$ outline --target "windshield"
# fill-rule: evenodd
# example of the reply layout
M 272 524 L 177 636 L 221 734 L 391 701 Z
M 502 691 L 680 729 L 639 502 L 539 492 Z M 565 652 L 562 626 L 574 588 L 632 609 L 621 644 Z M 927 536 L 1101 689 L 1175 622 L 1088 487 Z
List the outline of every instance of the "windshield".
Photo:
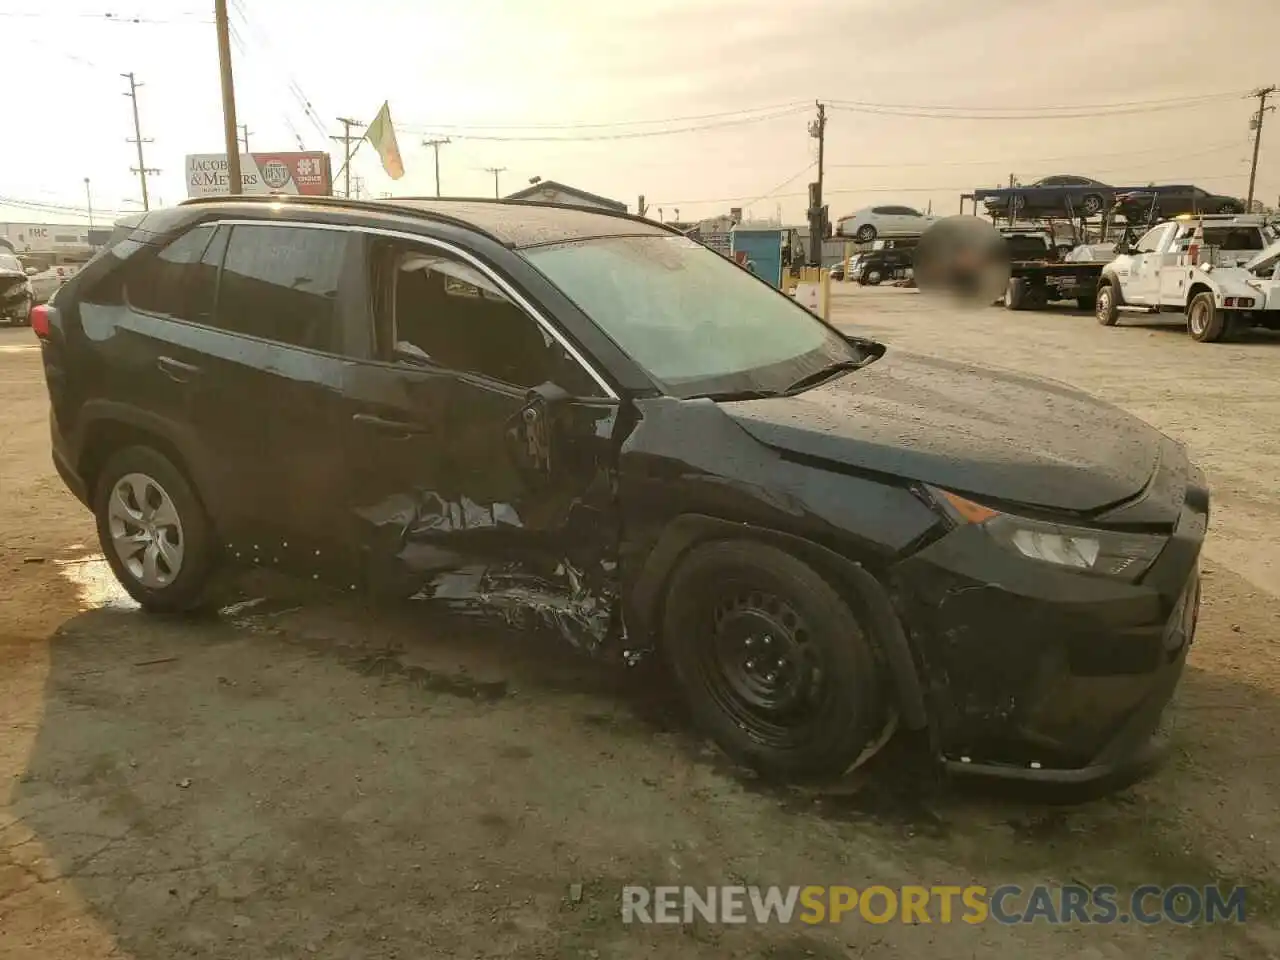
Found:
M 744 391 L 776 392 L 834 362 L 858 359 L 840 336 L 795 302 L 760 281 L 724 257 L 689 239 L 670 235 L 590 239 L 525 250 L 525 257 L 584 311 L 626 353 L 672 395 L 683 397 Z
M 5 253 L 0 253 L 0 270 L 23 272 L 23 268 L 20 262 L 15 256 Z

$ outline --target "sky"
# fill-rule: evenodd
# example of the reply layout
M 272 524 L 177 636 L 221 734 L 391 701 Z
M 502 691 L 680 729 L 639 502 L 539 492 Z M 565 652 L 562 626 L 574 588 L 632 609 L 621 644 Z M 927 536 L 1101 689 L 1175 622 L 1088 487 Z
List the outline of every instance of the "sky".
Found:
M 540 176 L 635 205 L 643 193 L 652 217 L 691 220 L 745 205 L 753 216 L 802 222 L 807 182 L 815 176 L 816 141 L 808 132 L 818 99 L 828 103 L 825 183 L 832 219 L 863 206 L 890 202 L 955 214 L 964 191 L 1057 173 L 1089 175 L 1114 185 L 1192 182 L 1215 192 L 1244 197 L 1249 174 L 1251 90 L 1280 80 L 1272 39 L 1280 33 L 1280 5 L 1271 0 L 1073 0 L 1068 4 L 1031 0 L 656 0 L 592 4 L 577 0 L 292 0 L 229 0 L 238 120 L 248 125 L 251 150 L 330 149 L 341 166 L 338 116 L 369 122 L 388 100 L 407 172 L 389 180 L 368 143 L 358 150 L 351 169 L 364 196 L 433 194 L 435 186 L 429 135 L 452 138 L 439 152 L 444 195 L 493 196 L 495 166 L 503 195 Z M 0 0 L 6 83 L 28 119 L 6 123 L 0 162 L 0 221 L 72 222 L 86 219 L 86 176 L 98 220 L 141 208 L 131 108 L 123 72 L 136 75 L 140 117 L 153 207 L 185 199 L 184 155 L 224 151 L 213 0 Z M 1256 197 L 1280 203 L 1280 117 L 1272 114 L 1264 132 Z

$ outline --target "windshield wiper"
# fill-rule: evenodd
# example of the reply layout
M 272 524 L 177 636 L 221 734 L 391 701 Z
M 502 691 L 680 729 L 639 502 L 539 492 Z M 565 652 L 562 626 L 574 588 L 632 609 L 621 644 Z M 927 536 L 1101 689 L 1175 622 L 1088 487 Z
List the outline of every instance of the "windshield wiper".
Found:
M 860 360 L 847 359 L 830 363 L 815 371 L 802 377 L 790 385 L 782 394 L 789 396 L 828 380 L 841 372 L 858 368 L 866 361 Z

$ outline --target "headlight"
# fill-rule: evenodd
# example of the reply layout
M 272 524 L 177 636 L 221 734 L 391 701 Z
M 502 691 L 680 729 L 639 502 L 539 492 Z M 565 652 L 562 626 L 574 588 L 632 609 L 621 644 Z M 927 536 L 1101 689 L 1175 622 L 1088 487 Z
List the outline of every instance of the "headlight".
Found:
M 1136 580 L 1148 570 L 1167 542 L 1167 536 L 1090 528 L 1027 518 L 1001 512 L 942 489 L 929 487 L 936 500 L 956 522 L 979 525 L 1001 545 L 1033 560 L 1127 580 Z

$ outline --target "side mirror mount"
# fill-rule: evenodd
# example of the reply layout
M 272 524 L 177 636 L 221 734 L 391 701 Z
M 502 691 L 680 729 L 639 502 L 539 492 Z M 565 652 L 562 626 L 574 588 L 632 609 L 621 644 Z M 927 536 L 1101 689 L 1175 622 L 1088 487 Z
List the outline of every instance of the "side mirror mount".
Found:
M 571 396 L 567 391 L 550 381 L 528 390 L 524 404 L 508 422 L 505 437 L 509 454 L 518 472 L 531 484 L 541 485 L 551 481 L 555 459 L 556 426 Z

